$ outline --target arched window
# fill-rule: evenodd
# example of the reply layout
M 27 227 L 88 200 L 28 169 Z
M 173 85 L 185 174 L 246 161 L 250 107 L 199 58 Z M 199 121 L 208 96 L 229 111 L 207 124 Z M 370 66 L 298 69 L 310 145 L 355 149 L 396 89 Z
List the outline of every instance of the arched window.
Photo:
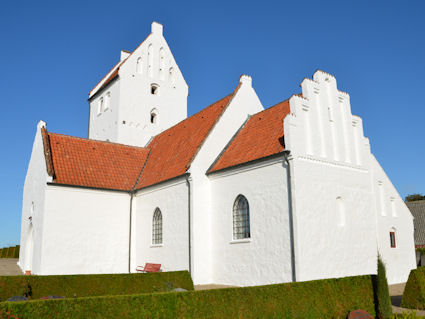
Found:
M 156 109 L 152 109 L 150 115 L 150 121 L 153 125 L 154 124 L 157 122 L 158 113 Z
M 136 72 L 139 74 L 142 74 L 142 59 L 140 56 L 137 60 L 136 68 Z
M 156 208 L 154 214 L 153 213 L 152 230 L 152 243 L 153 245 L 157 245 L 162 244 L 162 214 L 159 208 Z
M 243 195 L 239 195 L 236 199 L 233 206 L 233 239 L 236 240 L 241 239 L 250 238 L 250 226 L 249 205 L 247 199 Z
M 150 77 L 152 77 L 153 73 L 153 47 L 151 43 L 148 48 L 148 72 Z
M 159 86 L 156 84 L 151 84 L 151 94 L 154 95 L 158 95 L 159 93 Z

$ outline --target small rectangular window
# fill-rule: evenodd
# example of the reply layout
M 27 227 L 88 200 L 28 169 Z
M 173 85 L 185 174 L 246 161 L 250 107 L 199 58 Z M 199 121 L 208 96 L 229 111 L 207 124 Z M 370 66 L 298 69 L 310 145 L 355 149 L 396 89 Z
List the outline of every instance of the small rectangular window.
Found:
M 391 248 L 395 248 L 396 247 L 396 243 L 395 232 L 390 232 L 390 242 Z
M 104 101 L 102 96 L 99 100 L 98 110 L 98 114 L 101 114 L 104 110 Z

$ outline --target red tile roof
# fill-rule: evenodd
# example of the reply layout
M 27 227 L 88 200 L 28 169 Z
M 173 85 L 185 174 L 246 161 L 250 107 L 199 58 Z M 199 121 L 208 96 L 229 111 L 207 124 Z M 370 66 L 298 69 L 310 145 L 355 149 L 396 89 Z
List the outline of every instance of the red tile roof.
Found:
M 283 120 L 290 111 L 289 100 L 286 100 L 275 105 L 250 117 L 249 119 L 236 135 L 229 143 L 225 149 L 210 169 L 209 172 L 212 172 L 276 154 L 284 151 L 283 134 Z
M 135 184 L 138 178 L 149 153 L 148 149 L 144 148 L 80 138 L 51 133 L 48 133 L 52 161 L 54 170 L 54 183 L 100 188 L 120 190 L 131 190 Z
M 151 151 L 150 157 L 147 163 L 143 173 L 136 187 L 136 189 L 148 186 L 182 175 L 186 172 L 205 139 L 226 108 L 234 94 L 238 90 L 239 85 L 235 92 L 218 101 L 196 114 L 190 117 L 158 135 L 147 146 Z
M 47 168 L 55 183 L 62 184 L 129 191 L 135 188 L 137 189 L 152 185 L 184 174 L 187 170 L 209 133 L 224 111 L 239 87 L 239 85 L 233 93 L 212 104 L 198 113 L 186 119 L 158 135 L 144 148 L 80 138 L 47 132 L 44 127 L 42 131 Z M 54 167 L 49 169 L 49 162 Z

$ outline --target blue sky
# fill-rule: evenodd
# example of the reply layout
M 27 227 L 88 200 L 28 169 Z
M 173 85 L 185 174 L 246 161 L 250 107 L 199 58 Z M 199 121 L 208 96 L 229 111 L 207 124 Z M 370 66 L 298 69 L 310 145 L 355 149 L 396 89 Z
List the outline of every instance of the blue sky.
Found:
M 244 73 L 253 76 L 253 85 L 264 105 L 268 107 L 300 91 L 299 84 L 304 77 L 311 77 L 317 68 L 335 75 L 340 89 L 350 94 L 352 111 L 363 118 L 365 135 L 370 138 L 372 150 L 402 196 L 412 193 L 425 193 L 425 124 L 425 37 L 425 1 L 210 1 L 76 1 L 2 1 L 0 13 L 0 62 L 3 75 L 0 79 L 1 109 L 2 113 L 0 129 L 0 247 L 19 243 L 23 185 L 37 123 L 40 119 L 45 120 L 49 131 L 86 137 L 88 122 L 88 92 L 118 60 L 121 49 L 132 50 L 149 34 L 152 20 L 164 24 L 164 34 L 189 86 L 188 113 L 192 114 L 232 91 L 238 83 L 239 76 Z

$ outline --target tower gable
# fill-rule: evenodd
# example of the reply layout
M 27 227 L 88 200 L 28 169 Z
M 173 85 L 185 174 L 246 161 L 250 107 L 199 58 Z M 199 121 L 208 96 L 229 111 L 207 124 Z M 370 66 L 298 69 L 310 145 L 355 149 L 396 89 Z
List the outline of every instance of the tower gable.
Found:
M 163 36 L 163 28 L 161 24 L 153 21 L 151 33 L 132 53 L 121 52 L 121 60 L 116 68 L 110 71 L 108 76 L 97 85 L 95 93 L 91 92 L 90 109 L 89 138 L 117 142 L 130 145 L 143 146 L 154 136 L 181 121 L 187 117 L 187 103 L 188 87 L 169 47 Z

